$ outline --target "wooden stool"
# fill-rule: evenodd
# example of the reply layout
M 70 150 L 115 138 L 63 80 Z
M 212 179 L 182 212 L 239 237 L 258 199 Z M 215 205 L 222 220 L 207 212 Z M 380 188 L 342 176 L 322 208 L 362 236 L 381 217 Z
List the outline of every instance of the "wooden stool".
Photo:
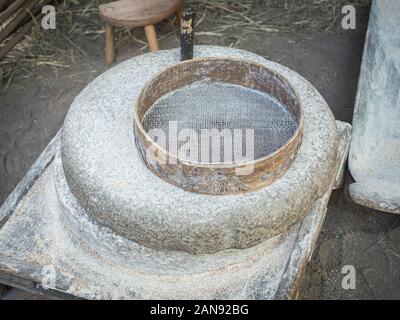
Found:
M 154 24 L 159 22 L 168 17 L 174 14 L 179 15 L 181 0 L 121 0 L 98 6 L 100 15 L 106 24 L 106 60 L 108 64 L 113 63 L 115 58 L 114 41 L 114 32 L 113 27 L 124 27 L 128 28 L 139 27 L 144 27 L 146 37 L 150 51 L 156 51 L 160 49 Z

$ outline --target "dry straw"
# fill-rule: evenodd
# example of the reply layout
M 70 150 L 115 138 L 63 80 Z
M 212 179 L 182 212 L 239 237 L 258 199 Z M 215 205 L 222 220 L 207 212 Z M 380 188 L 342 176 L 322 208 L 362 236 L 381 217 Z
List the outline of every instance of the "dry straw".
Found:
M 234 1 L 224 0 L 188 0 L 196 9 L 196 43 L 213 44 L 221 44 L 233 47 L 238 46 L 248 33 L 259 34 L 289 34 L 296 37 L 301 37 L 313 32 L 333 32 L 340 22 L 341 8 L 346 4 L 352 4 L 357 8 L 370 6 L 371 0 L 238 0 Z M 103 25 L 98 15 L 98 4 L 111 1 L 103 0 L 65 0 L 56 2 L 57 22 L 57 29 L 50 31 L 40 29 L 40 23 L 35 21 L 32 32 L 28 35 L 4 58 L 0 62 L 0 73 L 3 79 L 3 84 L 9 85 L 15 75 L 23 73 L 26 79 L 39 68 L 68 68 L 79 55 L 88 56 L 82 44 L 89 42 L 98 47 L 99 52 L 104 49 Z M 135 43 L 139 45 L 138 53 L 147 49 L 147 45 L 138 33 L 131 30 L 119 29 L 116 34 L 116 43 Z M 177 33 L 178 28 L 174 16 L 159 26 L 159 36 L 161 40 Z

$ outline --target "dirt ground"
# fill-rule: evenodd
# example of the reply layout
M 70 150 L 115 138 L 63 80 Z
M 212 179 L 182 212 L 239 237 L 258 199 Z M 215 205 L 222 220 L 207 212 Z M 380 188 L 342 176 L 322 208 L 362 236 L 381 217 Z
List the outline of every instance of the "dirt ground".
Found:
M 300 299 L 400 299 L 400 217 L 382 213 L 355 205 L 348 197 L 345 189 L 334 193 L 331 199 L 326 218 L 313 257 L 308 266 L 301 290 Z M 67 67 L 39 67 L 28 72 L 19 72 L 3 80 L 0 92 L 0 204 L 4 201 L 40 153 L 62 125 L 66 113 L 75 96 L 93 79 L 110 67 L 104 63 L 104 46 L 103 33 L 96 37 L 71 34 L 68 41 L 59 36 L 72 55 Z M 368 20 L 368 7 L 357 10 L 357 30 L 342 30 L 338 24 L 330 31 L 314 30 L 300 36 L 296 33 L 259 33 L 243 30 L 224 38 L 204 32 L 196 38 L 196 44 L 230 45 L 253 52 L 280 63 L 298 72 L 314 84 L 327 101 L 337 119 L 351 123 L 366 28 Z M 118 41 L 117 63 L 142 52 L 143 30 L 134 30 L 131 35 Z M 163 49 L 180 46 L 172 18 L 158 25 L 158 30 L 164 35 L 160 43 Z M 353 265 L 356 269 L 356 290 L 344 290 L 341 286 L 342 277 L 341 270 L 344 265 Z M 347 182 L 352 178 L 347 174 Z M 214 28 L 208 24 L 208 29 Z

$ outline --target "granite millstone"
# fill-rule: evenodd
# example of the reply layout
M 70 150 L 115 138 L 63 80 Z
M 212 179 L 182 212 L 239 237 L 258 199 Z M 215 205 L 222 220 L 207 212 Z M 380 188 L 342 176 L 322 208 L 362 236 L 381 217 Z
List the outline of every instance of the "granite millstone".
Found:
M 328 189 L 337 169 L 338 133 L 333 115 L 325 101 L 313 86 L 298 74 L 283 66 L 246 51 L 221 47 L 197 46 L 194 53 L 195 57 L 235 57 L 255 61 L 281 74 L 288 79 L 298 94 L 304 109 L 304 134 L 303 141 L 296 159 L 285 175 L 266 188 L 253 192 L 231 196 L 217 196 L 189 193 L 162 180 L 149 171 L 142 162 L 135 146 L 133 130 L 133 103 L 144 83 L 161 70 L 178 62 L 180 57 L 178 49 L 162 51 L 135 57 L 116 66 L 95 79 L 76 97 L 68 113 L 63 126 L 61 144 L 61 159 L 65 178 L 72 193 L 86 213 L 98 224 L 109 228 L 115 233 L 146 247 L 157 249 L 180 251 L 194 254 L 215 252 L 227 249 L 251 247 L 286 231 L 294 224 L 302 219 L 314 204 Z

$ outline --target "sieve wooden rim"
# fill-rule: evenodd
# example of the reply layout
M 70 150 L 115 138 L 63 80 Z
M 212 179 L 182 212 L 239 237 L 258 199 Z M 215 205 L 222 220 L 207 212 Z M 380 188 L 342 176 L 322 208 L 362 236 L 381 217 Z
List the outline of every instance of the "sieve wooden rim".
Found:
M 187 191 L 208 194 L 223 195 L 243 193 L 256 190 L 272 183 L 286 172 L 294 160 L 302 141 L 303 131 L 303 110 L 301 101 L 296 91 L 286 78 L 274 71 L 260 64 L 247 60 L 228 57 L 208 57 L 189 60 L 173 65 L 158 73 L 147 82 L 142 88 L 134 103 L 134 125 L 135 143 L 141 157 L 147 167 L 155 174 L 164 180 Z M 181 158 L 169 152 L 152 139 L 143 128 L 142 121 L 146 112 L 156 100 L 167 93 L 204 78 L 211 78 L 215 80 L 236 84 L 266 92 L 278 99 L 296 119 L 297 123 L 296 131 L 286 143 L 274 152 L 262 157 L 251 160 L 213 163 L 196 162 Z M 158 154 L 156 158 L 149 159 L 147 152 L 149 149 Z M 238 170 L 242 172 L 247 169 L 254 168 L 249 174 L 238 174 Z M 269 79 L 262 77 L 262 73 L 267 74 Z M 282 92 L 284 86 L 287 92 Z M 243 70 L 248 72 L 243 74 Z

